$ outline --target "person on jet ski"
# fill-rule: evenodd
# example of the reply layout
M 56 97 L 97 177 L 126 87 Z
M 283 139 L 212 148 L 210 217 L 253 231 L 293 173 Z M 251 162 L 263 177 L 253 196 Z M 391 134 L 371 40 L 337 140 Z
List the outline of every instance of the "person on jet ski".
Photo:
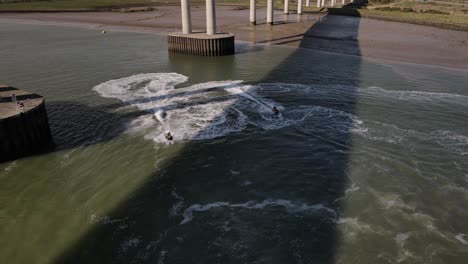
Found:
M 173 140 L 173 136 L 172 136 L 171 132 L 167 132 L 165 135 L 165 137 L 167 140 L 172 141 Z
M 280 114 L 279 113 L 279 111 L 275 105 L 272 109 L 272 112 L 276 115 Z

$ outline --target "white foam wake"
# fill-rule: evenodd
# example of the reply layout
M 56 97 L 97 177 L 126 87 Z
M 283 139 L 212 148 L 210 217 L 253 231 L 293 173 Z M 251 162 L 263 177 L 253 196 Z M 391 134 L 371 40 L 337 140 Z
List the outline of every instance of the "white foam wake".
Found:
M 118 99 L 125 103 L 135 106 L 149 114 L 138 117 L 129 124 L 130 130 L 146 130 L 146 138 L 159 142 L 167 142 L 163 134 L 171 130 L 175 140 L 196 140 L 209 139 L 225 135 L 229 133 L 242 130 L 247 124 L 245 115 L 233 106 L 237 99 L 225 92 L 223 88 L 232 87 L 243 88 L 242 81 L 232 81 L 208 82 L 178 89 L 174 87 L 187 81 L 188 77 L 175 73 L 150 73 L 135 75 L 105 82 L 94 87 L 95 91 L 105 97 Z
M 465 236 L 467 235 L 460 233 L 456 235 L 455 238 L 461 243 L 465 245 L 468 245 L 468 241 L 466 239 L 465 241 Z
M 394 239 L 396 242 L 398 249 L 398 258 L 395 260 L 399 263 L 403 262 L 404 261 L 409 257 L 411 257 L 413 256 L 410 251 L 405 248 L 406 241 L 407 241 L 410 236 L 410 234 L 408 233 L 400 233 L 396 235 Z
M 134 106 L 147 113 L 130 122 L 129 131 L 145 131 L 145 138 L 160 142 L 166 142 L 164 135 L 167 131 L 171 131 L 175 140 L 201 140 L 214 138 L 243 130 L 249 123 L 267 129 L 275 129 L 291 125 L 299 121 L 303 121 L 310 111 L 306 109 L 292 110 L 288 118 L 274 115 L 271 110 L 274 105 L 282 112 L 285 108 L 277 103 L 256 93 L 257 86 L 251 85 L 246 85 L 241 81 L 211 81 L 177 89 L 176 86 L 186 82 L 188 77 L 175 73 L 149 73 L 135 75 L 105 82 L 94 87 L 94 90 L 104 97 L 117 99 L 129 105 Z
M 429 100 L 447 100 L 455 102 L 465 102 L 468 97 L 464 95 L 413 91 L 397 91 L 387 90 L 377 87 L 362 88 L 336 85 L 331 86 L 270 83 L 248 85 L 240 81 L 215 81 L 202 83 L 180 88 L 175 87 L 186 82 L 188 77 L 175 73 L 147 73 L 108 81 L 93 88 L 104 97 L 115 98 L 127 104 L 138 108 L 146 113 L 131 121 L 129 125 L 129 131 L 143 131 L 147 139 L 163 143 L 167 142 L 164 135 L 167 131 L 171 131 L 175 140 L 201 140 L 210 139 L 241 131 L 249 124 L 267 130 L 278 129 L 299 124 L 312 117 L 314 121 L 306 132 L 319 132 L 324 129 L 326 133 L 335 131 L 345 134 L 352 133 L 371 140 L 400 144 L 411 142 L 415 139 L 434 142 L 450 150 L 464 155 L 468 153 L 468 137 L 455 132 L 441 130 L 429 132 L 420 132 L 413 130 L 400 128 L 395 125 L 360 119 L 351 113 L 318 105 L 310 105 L 310 100 L 301 105 L 301 100 L 309 98 L 339 101 L 355 100 L 356 93 L 382 98 Z M 287 93 L 288 100 L 294 99 L 295 105 L 286 107 L 268 98 Z M 275 105 L 280 111 L 279 115 L 272 114 L 271 109 Z
M 233 87 L 225 88 L 225 90 L 232 94 L 238 95 L 243 97 L 257 104 L 260 106 L 260 110 L 270 113 L 272 108 L 276 105 L 272 102 L 266 99 L 261 98 L 259 95 L 255 94 L 255 87 L 250 85 L 243 87 Z M 279 108 L 280 110 L 285 108 Z
M 140 116 L 129 123 L 129 131 L 144 131 L 145 138 L 163 143 L 167 142 L 164 135 L 167 131 L 171 131 L 175 140 L 199 140 L 210 139 L 241 131 L 249 124 L 260 127 L 266 130 L 278 129 L 298 124 L 310 117 L 314 117 L 314 122 L 327 129 L 334 129 L 344 133 L 352 131 L 366 131 L 362 120 L 347 112 L 316 105 L 306 105 L 292 106 L 287 109 L 280 104 L 258 93 L 282 93 L 286 91 L 292 91 L 291 96 L 298 94 L 304 98 L 303 93 L 322 91 L 325 95 L 334 89 L 319 89 L 315 86 L 273 83 L 269 84 L 247 85 L 240 81 L 219 81 L 207 82 L 181 88 L 174 88 L 187 81 L 188 77 L 175 73 L 149 73 L 135 75 L 119 79 L 108 81 L 94 87 L 95 91 L 105 97 L 118 99 L 125 103 L 138 108 L 148 113 Z M 280 110 L 280 115 L 274 115 L 271 110 L 274 105 Z
M 266 207 L 274 207 L 272 206 L 283 207 L 288 213 L 311 212 L 325 212 L 330 215 L 334 218 L 336 218 L 337 214 L 334 210 L 322 204 L 318 204 L 310 205 L 303 203 L 295 203 L 289 200 L 279 199 L 268 199 L 261 202 L 250 201 L 243 203 L 234 204 L 227 202 L 216 202 L 203 205 L 195 204 L 187 208 L 183 213 L 184 218 L 180 223 L 181 225 L 185 224 L 189 222 L 193 219 L 193 212 L 201 212 L 208 211 L 215 208 L 224 207 L 233 208 L 256 209 L 258 210 L 263 209 Z
M 12 162 L 5 167 L 4 170 L 5 172 L 9 172 L 15 169 L 16 165 L 17 167 L 17 163 L 18 162 L 14 161 Z
M 300 84 L 278 83 L 267 83 L 265 84 L 259 84 L 260 90 L 265 91 L 270 91 L 276 93 L 285 93 L 293 91 L 296 95 L 301 96 L 307 95 L 316 98 L 321 98 L 323 97 L 336 99 L 336 100 L 349 98 L 354 101 L 357 97 L 361 98 L 378 99 L 388 99 L 419 102 L 440 101 L 446 103 L 452 103 L 466 105 L 468 104 L 468 96 L 454 93 L 405 90 L 391 90 L 376 86 L 362 87 L 335 84 L 331 85 L 312 85 Z
M 380 87 L 372 86 L 365 88 L 360 88 L 359 91 L 361 94 L 365 94 L 383 98 L 383 97 L 395 99 L 399 100 L 412 101 L 421 101 L 425 102 L 432 101 L 442 101 L 446 103 L 453 103 L 465 105 L 468 103 L 468 96 L 458 94 L 450 93 L 437 92 L 417 91 L 408 91 L 388 90 Z
M 378 141 L 395 144 L 411 144 L 415 139 L 425 141 L 425 142 L 436 143 L 442 147 L 452 152 L 463 155 L 468 155 L 468 137 L 453 131 L 443 130 L 439 130 L 427 132 L 423 132 L 411 129 L 404 129 L 392 124 L 383 123 L 374 121 L 375 122 L 368 122 L 370 127 L 367 126 L 360 129 L 353 129 L 353 133 L 354 133 L 370 140 Z

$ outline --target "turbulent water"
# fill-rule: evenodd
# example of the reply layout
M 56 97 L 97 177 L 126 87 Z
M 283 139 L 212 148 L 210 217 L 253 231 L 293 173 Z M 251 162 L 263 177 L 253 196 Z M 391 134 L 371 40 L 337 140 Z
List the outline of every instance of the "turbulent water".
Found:
M 96 30 L 10 24 L 0 26 L 0 34 L 9 34 L 10 38 L 0 43 L 0 81 L 45 95 L 55 144 L 55 151 L 0 164 L 0 254 L 11 263 L 466 263 L 468 256 L 468 94 L 467 72 L 423 66 L 367 61 L 357 57 L 306 50 L 239 44 L 236 57 L 204 58 L 167 54 L 163 37 L 115 31 L 103 36 Z M 173 142 L 165 139 L 166 132 L 172 132 Z M 279 111 L 278 116 L 271 111 L 275 105 Z

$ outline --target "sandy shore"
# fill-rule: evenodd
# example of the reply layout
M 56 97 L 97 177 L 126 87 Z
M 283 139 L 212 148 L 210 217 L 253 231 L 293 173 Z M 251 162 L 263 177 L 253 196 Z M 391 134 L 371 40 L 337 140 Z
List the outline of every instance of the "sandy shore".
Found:
M 295 47 L 309 48 L 381 59 L 462 69 L 468 69 L 468 32 L 455 31 L 424 26 L 354 17 L 334 16 L 323 14 L 305 14 L 300 17 L 294 14 L 286 16 L 280 10 L 275 11 L 275 25 L 271 27 L 265 24 L 266 12 L 265 8 L 259 8 L 257 12 L 258 25 L 254 27 L 249 25 L 249 10 L 230 6 L 217 6 L 217 17 L 218 31 L 234 33 L 237 40 L 276 45 L 285 45 Z M 44 13 L 8 13 L 0 14 L 0 21 L 8 22 L 47 23 L 96 28 L 119 29 L 160 33 L 166 33 L 180 30 L 180 10 L 178 6 L 159 6 L 156 11 L 127 13 L 114 12 Z M 203 7 L 192 7 L 192 17 L 194 30 L 203 32 L 205 25 L 205 12 Z

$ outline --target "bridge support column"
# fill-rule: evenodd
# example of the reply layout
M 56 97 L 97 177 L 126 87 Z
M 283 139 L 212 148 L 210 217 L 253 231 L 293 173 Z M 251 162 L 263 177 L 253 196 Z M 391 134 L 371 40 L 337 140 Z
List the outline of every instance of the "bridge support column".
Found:
M 212 35 L 216 34 L 216 17 L 215 4 L 215 0 L 206 0 L 206 27 L 207 33 L 208 35 Z
M 267 3 L 267 24 L 272 25 L 273 23 L 273 11 L 274 7 L 273 6 L 274 4 L 273 0 L 268 0 Z
M 250 0 L 250 23 L 251 25 L 255 25 L 256 23 L 256 0 Z
M 169 33 L 168 38 L 168 48 L 170 52 L 204 56 L 221 56 L 235 54 L 235 38 L 233 34 L 225 33 L 217 33 L 216 26 L 216 19 L 215 0 L 206 0 L 206 33 L 192 33 L 190 7 L 190 0 L 181 0 L 182 32 L 177 32 Z
M 182 28 L 183 34 L 188 34 L 192 33 L 191 15 L 190 0 L 181 0 L 181 6 L 182 24 Z

